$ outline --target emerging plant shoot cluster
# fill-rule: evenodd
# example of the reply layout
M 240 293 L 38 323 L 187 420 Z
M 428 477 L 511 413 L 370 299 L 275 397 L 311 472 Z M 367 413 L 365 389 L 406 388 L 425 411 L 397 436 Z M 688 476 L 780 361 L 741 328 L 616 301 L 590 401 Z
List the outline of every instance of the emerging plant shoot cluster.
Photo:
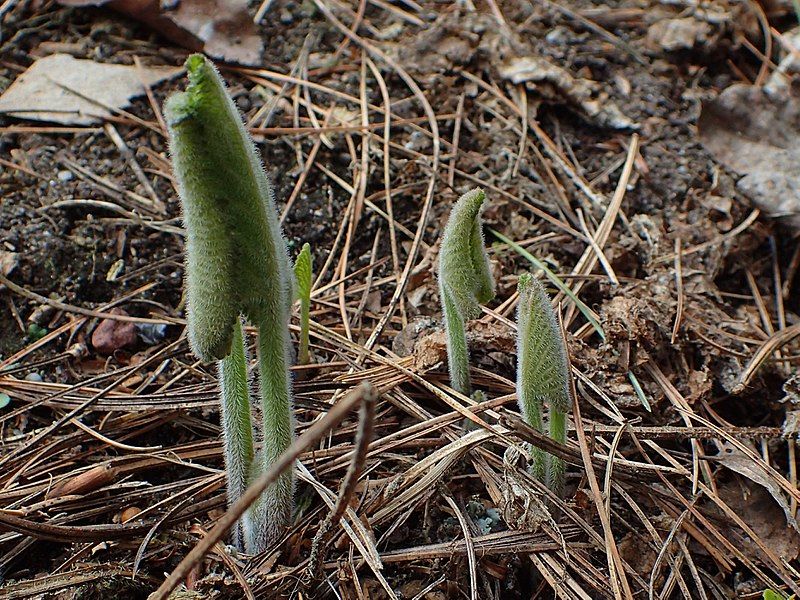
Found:
M 480 305 L 494 298 L 494 284 L 483 240 L 481 214 L 486 198 L 482 189 L 474 189 L 461 197 L 453 207 L 441 241 L 439 263 L 439 287 L 447 339 L 448 363 L 452 388 L 467 396 L 473 395 L 469 377 L 469 359 L 465 322 L 480 315 Z M 517 393 L 521 411 L 527 423 L 538 431 L 543 431 L 543 406 L 549 405 L 548 425 L 550 437 L 562 444 L 566 442 L 566 422 L 570 404 L 570 379 L 568 359 L 562 332 L 549 298 L 543 286 L 528 273 L 519 277 L 519 300 L 517 322 Z M 562 494 L 564 476 L 564 462 L 534 447 L 532 473 L 557 494 Z
M 294 276 L 277 215 L 271 186 L 254 146 L 216 68 L 201 55 L 193 55 L 186 60 L 189 82 L 186 91 L 172 95 L 165 104 L 173 167 L 177 179 L 187 233 L 186 254 L 186 284 L 188 335 L 193 352 L 203 360 L 217 360 L 221 385 L 221 411 L 229 503 L 241 497 L 249 482 L 271 465 L 292 442 L 294 431 L 291 392 L 289 318 L 293 295 Z M 249 553 L 259 552 L 277 539 L 290 520 L 293 502 L 294 474 L 287 471 L 247 512 L 232 535 L 235 544 Z M 251 418 L 250 389 L 242 324 L 242 317 L 257 329 L 262 451 L 256 456 Z
M 173 166 L 182 203 L 186 232 L 186 283 L 188 335 L 192 350 L 200 359 L 218 362 L 228 499 L 231 504 L 243 495 L 249 483 L 271 466 L 293 441 L 294 427 L 291 392 L 289 318 L 294 297 L 300 299 L 300 364 L 309 362 L 309 307 L 312 282 L 311 248 L 306 243 L 292 269 L 276 211 L 272 189 L 256 149 L 216 68 L 199 53 L 186 60 L 189 84 L 186 90 L 170 97 L 165 104 Z M 464 195 L 454 207 L 444 231 L 440 255 L 439 285 L 448 340 L 448 358 L 452 386 L 463 395 L 472 396 L 465 322 L 480 315 L 480 305 L 494 298 L 494 284 L 484 244 L 480 214 L 486 199 L 483 191 L 477 188 Z M 529 276 L 520 277 L 518 394 L 523 413 L 530 424 L 541 431 L 543 403 L 549 404 L 549 433 L 563 444 L 569 403 L 568 364 L 559 327 L 544 288 Z M 233 533 L 233 543 L 250 554 L 260 552 L 277 540 L 290 520 L 293 506 L 294 474 L 291 470 L 280 477 L 245 514 Z M 243 320 L 256 328 L 261 424 L 255 431 L 252 423 L 251 394 Z M 556 491 L 562 487 L 564 468 L 560 461 L 537 450 L 532 471 Z M 257 436 L 263 444 L 260 453 L 254 452 Z

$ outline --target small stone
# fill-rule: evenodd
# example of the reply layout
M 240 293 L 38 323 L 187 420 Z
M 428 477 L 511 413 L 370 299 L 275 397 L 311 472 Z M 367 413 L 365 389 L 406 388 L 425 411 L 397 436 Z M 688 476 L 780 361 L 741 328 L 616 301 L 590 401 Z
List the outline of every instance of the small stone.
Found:
M 42 376 L 37 372 L 31 372 L 26 375 L 24 379 L 27 381 L 36 382 L 42 382 L 43 380 Z
M 62 182 L 66 182 L 70 181 L 74 179 L 74 175 L 72 171 L 66 170 L 60 170 L 57 174 L 58 179 Z
M 289 25 L 293 23 L 294 18 L 291 12 L 285 9 L 280 11 L 279 19 L 281 23 L 285 25 Z
M 125 321 L 120 321 L 112 319 L 103 319 L 95 329 L 91 337 L 92 345 L 99 354 L 109 355 L 122 348 L 131 346 L 137 342 L 137 331 L 134 323 Z M 120 309 L 113 309 L 109 312 L 115 314 L 128 316 L 126 312 Z

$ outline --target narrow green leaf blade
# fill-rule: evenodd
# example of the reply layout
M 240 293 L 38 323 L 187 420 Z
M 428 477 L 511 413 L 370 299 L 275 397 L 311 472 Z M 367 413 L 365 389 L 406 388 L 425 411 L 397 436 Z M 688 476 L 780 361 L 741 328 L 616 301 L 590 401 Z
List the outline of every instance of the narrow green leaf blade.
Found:
M 575 304 L 578 309 L 601 337 L 605 342 L 606 338 L 605 333 L 600 323 L 594 316 L 590 308 L 576 296 L 574 292 L 554 273 L 541 261 L 528 252 L 518 244 L 492 228 L 491 233 L 501 241 L 507 244 L 514 250 L 524 258 L 543 271 L 550 281 L 570 298 Z

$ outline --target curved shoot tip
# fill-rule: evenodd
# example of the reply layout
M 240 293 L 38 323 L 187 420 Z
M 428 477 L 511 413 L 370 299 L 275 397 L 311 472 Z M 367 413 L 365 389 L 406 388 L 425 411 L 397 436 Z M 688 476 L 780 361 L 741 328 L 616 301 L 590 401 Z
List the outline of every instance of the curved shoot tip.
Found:
M 185 120 L 195 116 L 200 109 L 209 83 L 224 87 L 218 72 L 212 63 L 203 54 L 193 54 L 188 57 L 184 64 L 187 71 L 189 83 L 185 91 L 172 94 L 166 101 L 164 105 L 164 116 L 169 127 L 175 127 Z
M 476 188 L 462 195 L 453 208 L 443 234 L 439 259 L 439 281 L 443 294 L 448 296 L 464 319 L 475 318 L 480 312 L 480 305 L 490 301 L 494 296 L 494 281 L 484 243 L 481 215 L 486 198 L 484 191 L 480 188 Z
M 568 412 L 570 408 L 570 387 L 568 359 L 560 326 L 546 290 L 540 282 L 526 273 L 520 277 L 518 285 L 519 297 L 517 322 L 518 328 L 518 350 L 517 389 L 520 404 L 525 415 L 539 421 L 535 426 L 541 423 L 541 404 L 546 400 L 551 407 L 560 412 Z

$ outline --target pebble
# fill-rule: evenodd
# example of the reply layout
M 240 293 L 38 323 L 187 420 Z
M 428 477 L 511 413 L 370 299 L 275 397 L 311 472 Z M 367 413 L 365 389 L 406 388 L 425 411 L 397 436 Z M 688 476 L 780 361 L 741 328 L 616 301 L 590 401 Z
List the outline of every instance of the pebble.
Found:
M 60 170 L 57 174 L 58 179 L 62 182 L 66 182 L 70 181 L 74 179 L 74 175 L 72 171 L 66 170 Z
M 43 380 L 42 376 L 37 372 L 31 372 L 26 375 L 24 379 L 27 381 L 36 382 L 42 382 Z
M 120 321 L 112 319 L 103 319 L 93 331 L 91 341 L 93 346 L 98 353 L 106 355 L 113 354 L 116 350 L 133 345 L 137 340 L 137 331 L 134 323 L 125 321 Z M 126 312 L 120 309 L 112 309 L 110 313 L 121 315 L 127 315 Z

